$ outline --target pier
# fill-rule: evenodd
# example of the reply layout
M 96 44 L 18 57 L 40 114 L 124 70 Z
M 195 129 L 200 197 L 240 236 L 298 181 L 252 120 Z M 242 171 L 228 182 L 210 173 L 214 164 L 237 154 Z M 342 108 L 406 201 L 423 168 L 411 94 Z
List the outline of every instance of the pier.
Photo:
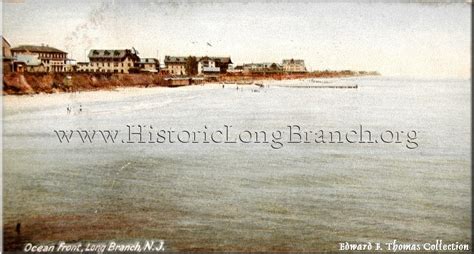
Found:
M 356 85 L 322 85 L 324 86 L 316 85 L 273 85 L 278 87 L 297 88 L 325 88 L 344 89 L 357 89 L 358 87 L 357 83 Z

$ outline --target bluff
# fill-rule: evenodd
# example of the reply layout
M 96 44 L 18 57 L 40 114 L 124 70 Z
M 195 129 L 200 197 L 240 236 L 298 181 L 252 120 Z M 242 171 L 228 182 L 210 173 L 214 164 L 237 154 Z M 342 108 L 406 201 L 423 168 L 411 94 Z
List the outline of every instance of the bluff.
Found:
M 160 86 L 166 86 L 167 84 L 161 75 L 149 73 L 131 74 L 99 73 L 76 73 L 72 74 L 64 73 L 8 73 L 3 76 L 3 94 L 14 94 L 18 95 L 40 93 L 50 93 L 67 92 L 112 89 L 120 87 L 137 87 Z

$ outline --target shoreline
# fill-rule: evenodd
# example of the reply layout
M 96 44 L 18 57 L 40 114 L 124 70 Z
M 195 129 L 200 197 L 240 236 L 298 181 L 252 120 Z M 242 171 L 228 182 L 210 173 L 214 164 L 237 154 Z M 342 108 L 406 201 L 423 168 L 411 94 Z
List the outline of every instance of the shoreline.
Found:
M 91 91 L 112 91 L 117 89 L 124 88 L 176 87 L 216 84 L 225 84 L 250 85 L 264 81 L 296 80 L 317 78 L 322 79 L 347 78 L 354 77 L 381 76 L 376 72 L 329 71 L 318 72 L 291 74 L 266 74 L 256 73 L 244 75 L 242 74 L 227 74 L 212 78 L 206 77 L 173 77 L 150 73 L 128 74 L 100 73 L 8 73 L 3 76 L 3 95 L 24 95 L 45 94 L 68 93 Z M 174 83 L 174 78 L 185 82 Z

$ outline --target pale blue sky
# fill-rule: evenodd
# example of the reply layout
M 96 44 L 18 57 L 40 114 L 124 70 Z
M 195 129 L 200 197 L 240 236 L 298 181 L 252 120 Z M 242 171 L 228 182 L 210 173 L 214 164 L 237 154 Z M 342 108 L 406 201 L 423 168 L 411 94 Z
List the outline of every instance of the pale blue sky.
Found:
M 141 57 L 158 57 L 162 60 L 165 55 L 202 55 L 231 56 L 234 63 L 253 62 L 280 62 L 284 58 L 303 58 L 310 69 L 331 69 L 376 70 L 385 75 L 394 76 L 433 78 L 470 78 L 471 60 L 471 47 L 470 4 L 429 4 L 316 2 L 302 1 L 296 2 L 274 1 L 235 1 L 228 3 L 221 1 L 197 1 L 173 3 L 166 1 L 71 1 L 47 0 L 42 1 L 16 0 L 17 3 L 3 3 L 3 33 L 13 46 L 21 44 L 48 44 L 70 52 L 70 57 L 83 61 L 89 48 L 129 48 L 133 46 L 139 51 Z

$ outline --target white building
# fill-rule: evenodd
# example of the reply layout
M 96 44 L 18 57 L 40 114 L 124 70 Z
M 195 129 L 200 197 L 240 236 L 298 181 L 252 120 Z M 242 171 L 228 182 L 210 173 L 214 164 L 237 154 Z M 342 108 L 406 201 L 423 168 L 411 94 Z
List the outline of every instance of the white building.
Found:
M 66 62 L 65 67 L 65 71 L 68 72 L 73 72 L 77 70 L 77 61 L 74 59 L 67 59 Z
M 18 54 L 17 53 L 15 61 L 14 59 L 14 65 L 19 72 L 27 71 L 28 72 L 45 72 L 46 70 L 45 66 L 44 65 L 37 55 L 30 55 L 26 54 L 26 55 L 22 54 Z
M 305 65 L 304 60 L 298 59 L 284 59 L 282 63 L 283 70 L 286 72 L 305 72 L 307 71 Z
M 41 45 L 42 46 L 27 45 L 23 45 L 11 49 L 12 54 L 15 58 L 20 55 L 32 55 L 37 57 L 41 62 L 44 66 L 46 72 L 61 72 L 65 71 L 66 60 L 67 58 L 67 53 L 61 50 L 52 47 Z
M 216 75 L 220 73 L 220 67 L 216 67 L 216 62 L 213 58 L 207 57 L 203 57 L 199 59 L 198 64 L 198 75 L 210 75 L 214 74 Z
M 266 62 L 264 63 L 256 63 L 244 64 L 243 67 L 243 71 L 246 72 L 259 72 L 272 71 L 276 71 L 281 70 L 281 66 L 278 64 L 276 63 Z
M 233 66 L 234 65 L 229 65 L 229 68 L 227 70 L 228 73 L 242 73 L 243 71 L 243 65 Z

